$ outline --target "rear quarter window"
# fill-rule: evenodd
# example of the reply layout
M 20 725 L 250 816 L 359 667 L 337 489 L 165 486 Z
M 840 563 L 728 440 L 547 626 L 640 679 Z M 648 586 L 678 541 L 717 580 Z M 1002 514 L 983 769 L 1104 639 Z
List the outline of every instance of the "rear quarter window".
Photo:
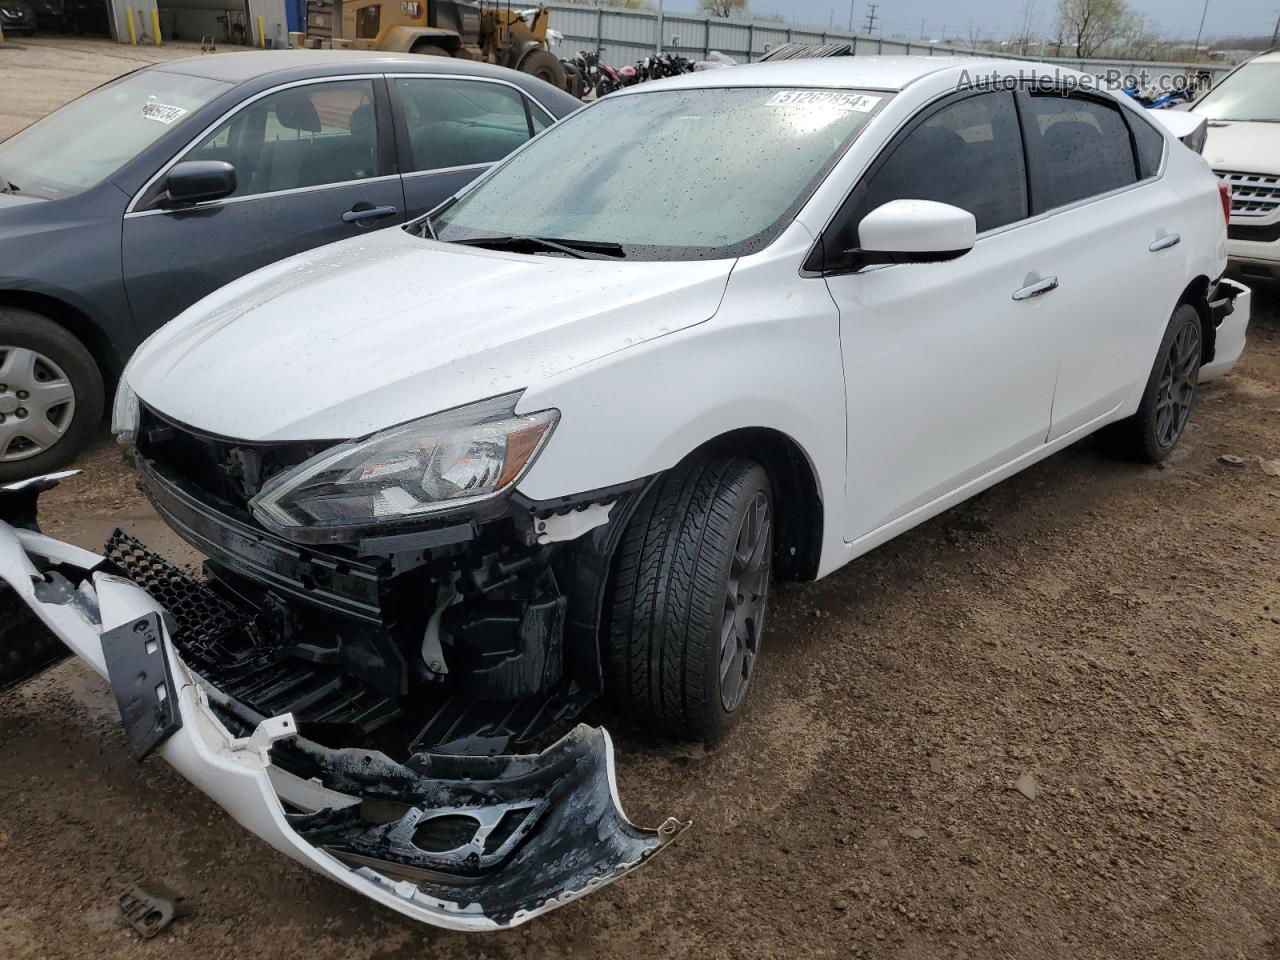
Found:
M 1149 121 L 1139 116 L 1129 116 L 1129 122 L 1134 135 L 1137 151 L 1140 176 L 1144 179 L 1155 176 L 1159 171 L 1163 156 L 1165 138 Z

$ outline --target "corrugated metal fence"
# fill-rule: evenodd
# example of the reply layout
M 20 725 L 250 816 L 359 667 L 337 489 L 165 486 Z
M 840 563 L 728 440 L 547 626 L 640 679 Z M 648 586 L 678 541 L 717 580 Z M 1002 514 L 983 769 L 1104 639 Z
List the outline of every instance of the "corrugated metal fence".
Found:
M 712 18 L 667 13 L 662 20 L 663 49 L 696 60 L 705 59 L 715 50 L 745 62 L 755 60 L 774 47 L 791 42 L 810 43 L 851 42 L 856 55 L 960 56 L 998 56 L 988 51 L 974 51 L 949 46 L 787 26 L 776 22 Z M 550 3 L 551 27 L 564 35 L 564 45 L 558 54 L 569 58 L 581 49 L 600 50 L 604 62 L 620 67 L 656 52 L 659 28 L 657 12 L 578 4 Z M 1231 69 L 1226 65 L 1055 58 L 1020 58 L 1010 55 L 998 55 L 1016 59 L 1042 59 L 1098 76 L 1121 76 L 1147 74 L 1154 82 L 1162 76 L 1208 72 L 1216 79 Z

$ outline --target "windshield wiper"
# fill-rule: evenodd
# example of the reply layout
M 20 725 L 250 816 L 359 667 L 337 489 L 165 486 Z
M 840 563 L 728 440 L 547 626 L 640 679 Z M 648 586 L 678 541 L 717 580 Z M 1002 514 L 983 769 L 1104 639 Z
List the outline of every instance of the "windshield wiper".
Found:
M 560 252 L 579 259 L 606 259 L 625 258 L 625 253 L 620 245 L 615 243 L 591 241 L 566 240 L 522 235 L 510 235 L 506 236 L 486 236 L 461 239 L 451 242 L 493 249 L 521 250 L 531 247 L 539 247 Z

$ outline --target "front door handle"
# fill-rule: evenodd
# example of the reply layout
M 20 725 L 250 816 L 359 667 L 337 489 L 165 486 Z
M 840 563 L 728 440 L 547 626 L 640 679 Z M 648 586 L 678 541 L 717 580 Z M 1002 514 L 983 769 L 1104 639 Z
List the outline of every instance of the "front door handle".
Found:
M 1159 238 L 1149 245 L 1150 252 L 1158 252 L 1172 247 L 1180 243 L 1180 234 L 1176 233 L 1172 233 Z
M 379 219 L 395 215 L 399 210 L 394 206 L 377 206 L 361 203 L 341 215 L 342 221 L 348 223 L 356 223 L 367 220 Z
M 1057 289 L 1058 285 L 1058 280 L 1056 276 L 1050 276 L 1028 285 L 1014 292 L 1012 298 L 1016 301 L 1022 301 L 1035 298 Z

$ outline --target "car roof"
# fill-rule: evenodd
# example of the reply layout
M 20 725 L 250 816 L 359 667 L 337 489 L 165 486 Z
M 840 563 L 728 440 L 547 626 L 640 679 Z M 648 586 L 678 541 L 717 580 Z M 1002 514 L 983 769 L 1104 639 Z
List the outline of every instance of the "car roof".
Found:
M 1007 76 L 1033 76 L 1048 72 L 1058 76 L 1076 73 L 1058 66 L 1018 60 L 940 56 L 853 56 L 790 60 L 739 65 L 723 69 L 699 72 L 637 86 L 624 91 L 637 93 L 660 88 L 695 88 L 761 86 L 848 88 L 899 91 L 921 78 L 949 70 L 958 73 L 966 70 L 973 77 Z
M 275 74 L 314 71 L 319 75 L 350 69 L 379 72 L 415 71 L 512 79 L 516 71 L 474 61 L 416 54 L 369 51 L 292 49 L 247 51 L 185 58 L 161 62 L 149 69 L 195 76 L 236 84 Z

